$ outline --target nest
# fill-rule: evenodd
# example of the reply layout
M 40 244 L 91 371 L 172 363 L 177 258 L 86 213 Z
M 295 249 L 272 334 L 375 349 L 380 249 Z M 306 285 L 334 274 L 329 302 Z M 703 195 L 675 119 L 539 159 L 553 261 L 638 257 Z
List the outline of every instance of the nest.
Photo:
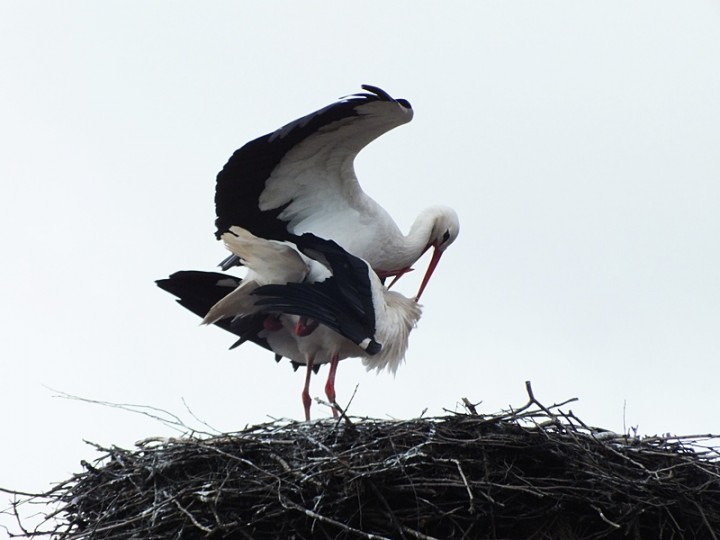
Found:
M 22 532 L 29 537 L 48 535 L 59 540 L 139 539 L 390 538 L 555 539 L 717 539 L 720 531 L 720 460 L 716 449 L 702 446 L 709 436 L 640 438 L 592 428 L 561 408 L 568 402 L 545 407 L 535 399 L 528 384 L 529 402 L 523 407 L 493 415 L 478 414 L 466 400 L 467 413 L 400 421 L 347 418 L 309 422 L 271 422 L 221 436 L 146 440 L 133 449 L 96 447 L 103 455 L 93 464 L 83 462 L 84 471 L 46 493 L 32 497 L 52 504 L 57 510 L 37 529 Z

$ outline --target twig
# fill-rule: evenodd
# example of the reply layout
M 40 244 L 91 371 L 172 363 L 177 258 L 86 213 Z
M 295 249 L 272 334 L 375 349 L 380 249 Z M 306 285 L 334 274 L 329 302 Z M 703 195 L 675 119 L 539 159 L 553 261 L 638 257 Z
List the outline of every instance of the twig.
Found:
M 387 502 L 385 498 L 372 480 L 370 480 L 369 484 L 375 494 L 381 502 L 386 510 L 387 513 L 394 525 L 398 530 L 403 540 L 405 537 L 402 526 L 399 523 L 395 514 Z
M 354 429 L 354 424 L 346 414 L 344 409 L 338 405 L 336 401 L 333 401 L 333 407 L 339 412 L 339 416 L 337 420 L 338 424 L 341 420 L 345 420 L 347 426 Z
M 529 404 L 535 404 L 552 419 L 555 419 L 556 415 L 554 414 L 537 400 L 534 395 L 531 384 L 529 380 L 525 382 L 526 391 L 528 395 L 530 400 Z
M 3 492 L 12 495 L 28 497 L 34 498 L 41 497 L 45 495 L 44 493 L 35 493 L 25 492 L 6 488 L 0 487 L 0 492 Z
M 714 540 L 718 540 L 718 538 L 713 529 L 713 528 L 709 522 L 705 513 L 700 505 L 695 501 L 694 502 L 696 507 L 701 516 L 703 523 L 706 527 Z
M 402 528 L 403 531 L 421 540 L 438 540 L 440 539 L 419 532 L 407 526 L 403 525 Z
M 217 434 L 195 429 L 185 424 L 179 416 L 164 409 L 152 406 L 139 404 L 121 403 L 117 403 L 75 396 L 64 392 L 46 387 L 57 394 L 55 397 L 71 400 L 79 401 L 91 404 L 120 409 L 129 412 L 142 415 L 154 420 L 156 420 L 168 427 L 182 434 L 191 433 L 195 433 L 210 436 Z
M 478 415 L 476 407 L 477 404 L 474 404 L 469 401 L 466 397 L 463 397 L 462 400 L 463 404 L 468 411 L 473 415 Z
M 213 534 L 213 530 L 199 523 L 190 512 L 183 507 L 175 498 L 172 498 L 171 501 L 182 513 L 186 515 L 197 528 L 209 534 Z
M 618 529 L 622 526 L 608 519 L 604 514 L 602 510 L 602 509 L 595 505 L 591 505 L 591 506 L 598 514 L 603 521 L 614 528 Z
M 368 539 L 369 540 L 393 540 L 390 538 L 365 532 L 349 526 L 336 520 L 329 518 L 288 500 L 283 500 L 281 496 L 280 501 L 284 507 L 293 509 L 299 511 L 316 520 L 331 524 L 343 530 L 351 532 Z
M 469 485 L 466 477 L 462 469 L 460 462 L 456 459 L 451 459 L 456 465 L 459 473 L 465 485 L 470 500 L 469 507 L 469 511 L 471 515 L 475 513 L 474 501 L 474 497 Z
M 184 397 L 182 397 L 181 400 L 186 410 L 196 421 L 210 429 L 213 435 L 219 435 L 223 432 L 215 428 L 205 421 L 199 418 L 191 409 L 186 401 Z

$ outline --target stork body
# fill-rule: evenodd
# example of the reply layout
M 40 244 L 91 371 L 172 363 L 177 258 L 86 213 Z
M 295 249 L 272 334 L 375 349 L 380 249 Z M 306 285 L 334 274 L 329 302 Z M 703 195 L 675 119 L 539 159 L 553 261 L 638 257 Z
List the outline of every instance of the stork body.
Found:
M 217 238 L 234 226 L 239 226 L 262 238 L 291 241 L 302 248 L 301 235 L 307 233 L 333 240 L 350 253 L 366 261 L 381 278 L 402 275 L 430 248 L 434 247 L 434 254 L 417 296 L 421 294 L 443 252 L 457 237 L 459 226 L 457 214 L 450 208 L 436 205 L 421 212 L 407 235 L 403 234 L 389 214 L 361 189 L 354 171 L 354 160 L 362 148 L 386 132 L 411 120 L 414 112 L 407 100 L 393 98 L 379 88 L 363 85 L 365 92 L 349 96 L 248 143 L 236 151 L 218 175 L 215 194 Z M 238 257 L 232 256 L 222 263 L 224 270 L 238 262 Z
M 157 284 L 180 298 L 178 302 L 199 315 L 206 311 L 203 322 L 217 325 L 241 337 L 237 344 L 249 340 L 290 359 L 294 365 L 306 365 L 307 373 L 302 395 L 306 418 L 310 411 L 309 386 L 311 372 L 327 362 L 331 365 L 325 389 L 330 402 L 335 403 L 334 379 L 339 361 L 351 357 L 361 357 L 367 369 L 388 369 L 394 373 L 405 356 L 410 332 L 420 318 L 421 309 L 417 302 L 393 291 L 388 291 L 367 263 L 348 253 L 335 243 L 307 234 L 301 237 L 302 251 L 288 243 L 261 239 L 238 227 L 233 227 L 221 237 L 228 247 L 248 269 L 248 276 L 243 280 L 213 273 L 179 272 Z M 319 325 L 307 335 L 298 335 L 299 324 L 305 320 L 317 321 Z M 188 275 L 194 276 L 192 282 L 179 284 Z

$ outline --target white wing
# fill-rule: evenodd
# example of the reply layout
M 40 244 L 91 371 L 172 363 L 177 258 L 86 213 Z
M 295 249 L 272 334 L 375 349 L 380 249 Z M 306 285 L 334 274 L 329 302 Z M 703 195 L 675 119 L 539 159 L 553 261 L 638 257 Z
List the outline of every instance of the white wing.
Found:
M 364 258 L 363 248 L 348 245 L 357 235 L 359 228 L 381 226 L 393 234 L 402 235 L 385 210 L 363 192 L 358 183 L 353 166 L 354 159 L 365 146 L 384 133 L 411 120 L 414 113 L 408 101 L 393 98 L 379 88 L 362 86 L 368 92 L 350 96 L 291 123 L 276 131 L 248 143 L 237 151 L 218 175 L 216 189 L 217 237 L 234 225 L 241 226 L 259 237 L 291 241 L 294 235 L 311 232 L 321 237 L 333 238 L 346 249 Z

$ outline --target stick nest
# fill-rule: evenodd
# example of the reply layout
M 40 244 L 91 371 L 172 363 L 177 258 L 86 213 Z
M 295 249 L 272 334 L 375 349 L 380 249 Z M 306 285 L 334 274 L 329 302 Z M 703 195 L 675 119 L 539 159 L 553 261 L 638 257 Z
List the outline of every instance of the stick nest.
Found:
M 345 538 L 600 539 L 717 539 L 720 531 L 720 464 L 717 450 L 702 446 L 708 436 L 639 438 L 592 428 L 560 409 L 564 404 L 545 407 L 535 399 L 528 384 L 529 403 L 522 408 L 493 415 L 479 415 L 467 400 L 467 413 L 399 421 L 342 418 L 338 421 L 296 422 L 271 422 L 221 436 L 145 440 L 132 449 L 95 447 L 103 454 L 94 464 L 83 462 L 84 471 L 34 499 L 50 503 L 57 510 L 27 536 L 50 536 L 59 540 L 92 539 L 291 538 L 300 539 Z

